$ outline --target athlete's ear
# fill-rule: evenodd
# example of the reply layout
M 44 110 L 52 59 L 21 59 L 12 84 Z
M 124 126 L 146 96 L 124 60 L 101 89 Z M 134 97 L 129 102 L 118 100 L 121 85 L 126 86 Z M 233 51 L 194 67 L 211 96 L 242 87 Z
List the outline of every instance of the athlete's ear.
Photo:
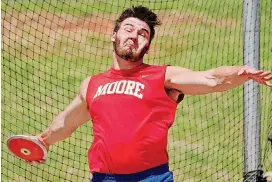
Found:
M 111 41 L 114 42 L 115 42 L 117 34 L 115 31 L 114 31 L 111 36 Z

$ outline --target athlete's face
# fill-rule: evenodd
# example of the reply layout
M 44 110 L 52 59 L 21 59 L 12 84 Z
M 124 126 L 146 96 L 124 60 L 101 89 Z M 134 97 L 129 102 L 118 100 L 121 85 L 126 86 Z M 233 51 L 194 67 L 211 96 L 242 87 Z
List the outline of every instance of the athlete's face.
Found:
M 149 49 L 150 29 L 148 25 L 143 21 L 140 20 L 136 18 L 131 17 L 126 19 L 122 22 L 118 31 L 113 33 L 112 37 L 112 41 L 114 45 L 114 49 L 116 54 L 123 59 L 129 61 L 134 62 L 139 60 L 143 58 L 144 54 L 147 53 L 148 49 Z

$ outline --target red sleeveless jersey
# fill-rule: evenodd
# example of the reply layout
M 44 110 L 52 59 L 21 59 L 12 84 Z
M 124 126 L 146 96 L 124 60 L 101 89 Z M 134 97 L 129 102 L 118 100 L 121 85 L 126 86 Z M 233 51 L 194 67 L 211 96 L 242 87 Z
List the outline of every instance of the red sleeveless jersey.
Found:
M 177 103 L 170 98 L 165 91 L 164 85 L 166 66 L 154 66 L 143 64 L 130 70 L 116 70 L 112 68 L 105 72 L 92 76 L 88 88 L 86 98 L 93 124 L 93 130 L 94 140 L 88 152 L 88 160 L 91 173 L 95 172 L 119 174 L 127 174 L 139 172 L 168 162 L 167 145 L 167 136 L 169 127 L 173 124 Z

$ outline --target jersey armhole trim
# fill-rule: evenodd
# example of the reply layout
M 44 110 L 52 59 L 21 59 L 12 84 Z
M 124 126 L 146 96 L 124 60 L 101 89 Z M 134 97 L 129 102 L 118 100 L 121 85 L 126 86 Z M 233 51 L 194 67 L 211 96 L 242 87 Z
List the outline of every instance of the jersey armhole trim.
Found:
M 174 101 L 172 98 L 170 98 L 166 91 L 165 86 L 164 88 L 165 83 L 165 79 L 166 71 L 168 66 L 172 66 L 170 65 L 164 65 L 166 66 L 162 66 L 164 67 L 163 72 L 163 90 L 165 97 L 169 98 L 167 99 L 171 101 L 171 103 L 175 104 L 177 106 L 179 102 Z
M 90 95 L 89 97 L 90 93 L 89 95 L 91 84 L 91 80 L 92 80 L 94 76 L 91 76 L 90 80 L 89 81 L 87 90 L 86 95 L 86 100 L 88 111 L 89 109 L 90 102 L 89 104 L 90 101 L 90 97 L 89 99 Z

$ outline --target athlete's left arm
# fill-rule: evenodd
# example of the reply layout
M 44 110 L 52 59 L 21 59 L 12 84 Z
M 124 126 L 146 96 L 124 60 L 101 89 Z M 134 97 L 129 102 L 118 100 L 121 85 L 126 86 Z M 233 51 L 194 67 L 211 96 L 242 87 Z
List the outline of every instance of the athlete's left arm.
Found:
M 224 66 L 209 70 L 205 71 L 193 71 L 185 68 L 174 66 L 168 66 L 166 70 L 165 81 L 165 87 L 169 89 L 175 89 L 180 91 L 184 94 L 191 95 L 198 95 L 211 93 L 216 92 L 222 92 L 233 88 L 238 86 L 242 84 L 248 80 L 251 79 L 259 83 L 267 86 L 272 87 L 272 83 L 269 82 L 272 78 L 271 72 L 268 71 L 258 70 L 253 67 L 247 66 Z

